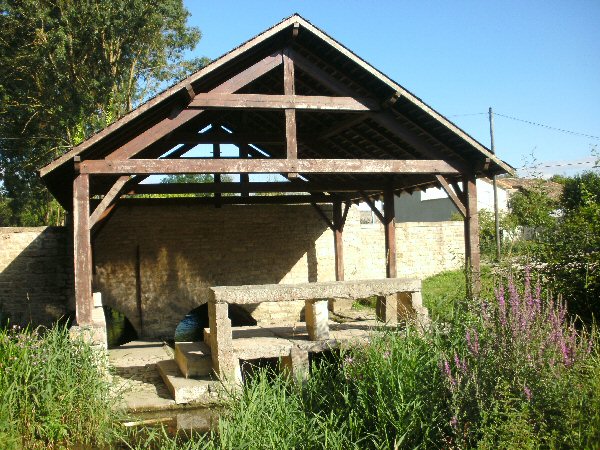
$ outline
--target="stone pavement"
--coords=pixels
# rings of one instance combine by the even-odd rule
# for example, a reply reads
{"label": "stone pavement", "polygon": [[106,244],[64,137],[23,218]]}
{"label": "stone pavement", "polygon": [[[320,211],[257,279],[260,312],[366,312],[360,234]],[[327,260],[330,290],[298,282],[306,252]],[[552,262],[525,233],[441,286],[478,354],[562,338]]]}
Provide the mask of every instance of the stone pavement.
{"label": "stone pavement", "polygon": [[157,362],[173,358],[172,349],[162,342],[132,341],[117,348],[108,350],[109,359],[115,392],[121,394],[123,405],[128,411],[142,411],[168,409],[174,408],[177,406],[163,382],[156,367]]}

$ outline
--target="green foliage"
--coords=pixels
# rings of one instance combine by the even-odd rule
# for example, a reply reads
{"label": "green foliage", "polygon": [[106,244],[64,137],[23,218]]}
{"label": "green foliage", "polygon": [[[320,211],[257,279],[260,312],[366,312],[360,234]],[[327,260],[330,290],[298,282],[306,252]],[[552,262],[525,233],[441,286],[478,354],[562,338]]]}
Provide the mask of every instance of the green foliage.
{"label": "green foliage", "polygon": [[3,448],[16,448],[72,447],[76,444],[96,447],[109,442],[113,439],[114,413],[109,395],[109,385],[98,368],[99,354],[81,340],[72,341],[66,328],[61,325],[49,330],[23,330],[16,327],[0,330],[0,440]]}
{"label": "green foliage", "polygon": [[4,227],[9,226],[12,222],[12,212],[10,206],[10,200],[6,197],[0,194],[0,227]]}
{"label": "green foliage", "polygon": [[[166,175],[160,182],[165,184],[172,183],[214,183],[214,176],[210,174],[177,174],[173,175]],[[160,197],[167,197],[171,198],[176,197],[210,197],[214,195],[211,193],[193,193],[191,194],[164,194]],[[232,182],[233,178],[229,175],[221,175],[221,182]],[[222,196],[229,196],[234,195],[231,193],[226,193]]]}
{"label": "green foliage", "polygon": [[[496,242],[495,219],[493,211],[482,209],[479,212],[480,242],[480,248],[482,254],[490,258],[495,258],[496,254]],[[512,242],[505,237],[512,236],[516,232],[517,226],[517,221],[514,215],[503,212],[499,212],[499,224],[501,240],[502,244],[505,249]]]}
{"label": "green foliage", "polygon": [[600,203],[597,197],[589,192],[583,183],[578,190],[581,194],[581,205],[565,211],[565,215],[552,227],[546,230],[542,236],[542,244],[537,250],[534,257],[548,281],[551,287],[567,301],[569,312],[577,314],[587,322],[600,318]]}
{"label": "green foliage", "polygon": [[552,212],[556,209],[557,205],[548,195],[545,189],[543,180],[539,180],[536,186],[527,190],[518,192],[512,195],[509,201],[509,206],[513,219],[517,225],[533,228],[535,233],[544,228],[552,225],[555,219],[552,216]]}
{"label": "green foliage", "polygon": [[582,207],[588,206],[592,204],[600,204],[600,173],[588,171],[570,178],[566,178],[564,182],[564,188],[560,203],[562,208],[568,213]]}
{"label": "green foliage", "polygon": [[150,2],[143,0],[86,1],[60,0],[0,0],[0,138],[0,177],[10,201],[12,224],[20,225],[60,224],[65,216],[40,182],[35,171],[134,107],[167,84],[182,77],[203,64],[202,60],[184,61],[185,53],[196,45],[200,37],[199,30],[186,26],[188,14],[181,0]]}
{"label": "green foliage", "polygon": [[565,317],[563,307],[541,296],[527,281],[518,289],[513,282],[485,302],[460,302],[451,325],[442,333],[434,326],[426,331],[410,328],[377,336],[370,345],[343,352],[332,361],[313,367],[311,378],[303,384],[295,385],[281,377],[260,373],[229,406],[229,411],[220,419],[218,432],[212,434],[207,448],[505,448],[595,448],[600,440],[600,358],[596,333],[579,332]]}
{"label": "green foliage", "polygon": [[[430,316],[438,322],[443,322],[450,323],[453,319],[455,313],[454,308],[457,299],[463,299],[467,297],[464,271],[457,270],[443,272],[424,279],[422,283],[422,293],[424,305],[428,308]],[[481,296],[486,297],[493,295],[494,289],[494,280],[489,266],[482,266],[481,271],[482,289]]]}

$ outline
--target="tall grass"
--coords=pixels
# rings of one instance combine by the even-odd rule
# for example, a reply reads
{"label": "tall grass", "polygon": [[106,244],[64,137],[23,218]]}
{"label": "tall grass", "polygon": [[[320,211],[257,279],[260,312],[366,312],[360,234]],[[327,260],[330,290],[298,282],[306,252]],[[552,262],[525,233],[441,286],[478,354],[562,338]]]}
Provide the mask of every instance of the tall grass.
{"label": "tall grass", "polygon": [[82,340],[71,340],[65,326],[57,326],[51,329],[22,329],[17,326],[0,329],[0,440],[2,448],[23,448],[70,447],[77,445],[99,446],[110,442],[114,433],[113,428],[114,418],[108,383],[98,367],[99,354]]}
{"label": "tall grass", "polygon": [[380,335],[368,346],[345,351],[332,362],[313,367],[312,377],[301,386],[280,377],[262,373],[231,403],[229,412],[221,419],[218,431],[203,448],[373,448],[598,448],[600,441],[600,361],[595,331],[579,331],[567,317],[563,305],[540,296],[541,289],[532,286],[529,274],[524,275],[524,284],[518,287],[513,280],[498,286],[495,295],[485,301],[464,301],[455,308],[451,326],[422,332],[410,328]]}

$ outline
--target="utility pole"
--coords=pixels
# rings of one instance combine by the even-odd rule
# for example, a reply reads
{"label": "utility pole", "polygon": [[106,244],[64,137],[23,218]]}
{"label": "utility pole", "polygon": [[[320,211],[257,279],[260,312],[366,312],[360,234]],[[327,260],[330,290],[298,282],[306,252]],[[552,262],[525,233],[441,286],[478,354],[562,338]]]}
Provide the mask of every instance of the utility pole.
{"label": "utility pole", "polygon": [[[497,261],[500,261],[501,253],[501,244],[500,231],[499,220],[498,201],[497,184],[496,175],[494,174],[492,178],[494,201],[495,232],[496,248],[496,257]],[[494,133],[493,122],[493,114],[492,107],[489,107],[489,120],[490,128],[491,148],[491,152],[495,155]]]}

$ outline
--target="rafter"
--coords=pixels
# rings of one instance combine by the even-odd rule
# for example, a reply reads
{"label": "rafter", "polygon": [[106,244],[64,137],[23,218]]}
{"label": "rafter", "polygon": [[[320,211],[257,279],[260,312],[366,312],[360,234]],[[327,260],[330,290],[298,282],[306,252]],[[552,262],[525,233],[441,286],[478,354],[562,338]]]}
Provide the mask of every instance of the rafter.
{"label": "rafter", "polygon": [[[203,110],[197,109],[184,109],[171,118],[166,118],[157,123],[135,137],[112,152],[106,159],[124,159],[133,157],[158,140],[163,138],[173,131],[187,123],[202,114]],[[281,64],[282,64],[282,58],[281,51],[267,57],[245,70],[234,76],[210,91],[213,94],[235,92]],[[191,103],[192,105],[198,98],[198,93]]]}

